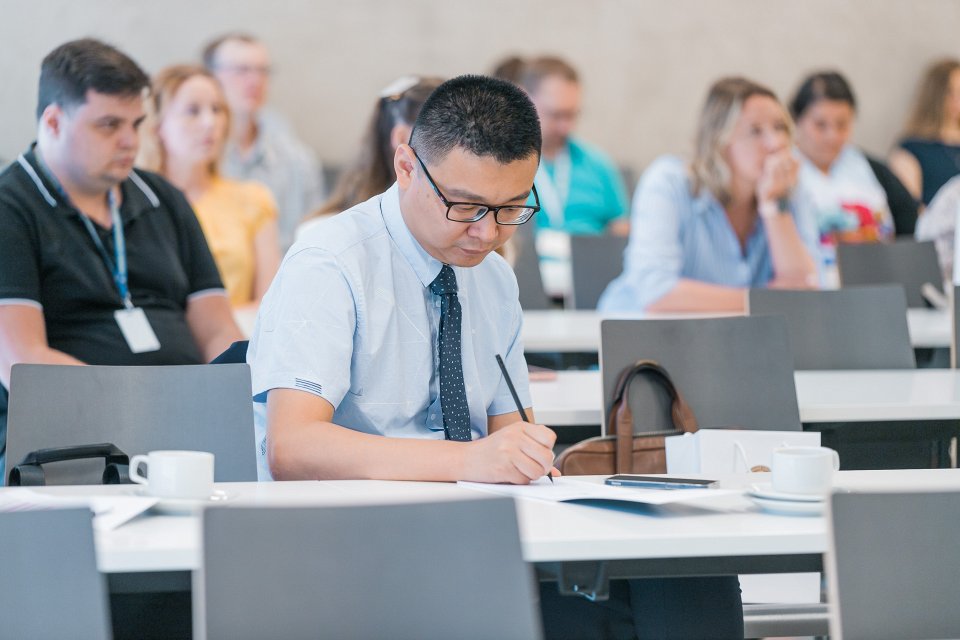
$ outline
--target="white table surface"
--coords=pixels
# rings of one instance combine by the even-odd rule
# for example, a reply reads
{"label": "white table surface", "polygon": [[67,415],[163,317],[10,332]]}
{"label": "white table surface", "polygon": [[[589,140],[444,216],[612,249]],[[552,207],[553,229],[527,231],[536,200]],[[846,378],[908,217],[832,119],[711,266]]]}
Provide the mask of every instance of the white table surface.
{"label": "white table surface", "polygon": [[[600,343],[600,322],[604,317],[594,311],[574,310],[524,311],[523,341],[525,351],[531,353],[554,352],[580,352],[597,353]],[[951,320],[949,312],[930,309],[909,309],[907,313],[908,324],[912,346],[916,348],[949,347],[951,342]],[[632,316],[607,316],[620,318],[681,319],[728,316],[732,314],[639,314]]]}
{"label": "white table surface", "polygon": [[[762,511],[741,494],[718,498],[707,506],[678,506],[635,511],[561,504],[525,499],[517,500],[524,558],[529,562],[819,554],[827,548],[825,518],[772,515]],[[199,517],[144,515],[110,532],[99,532],[96,537],[98,567],[105,573],[197,570],[201,565],[201,525]],[[480,498],[491,495],[450,484],[370,481],[227,483],[217,487],[237,496],[229,505],[311,506],[377,504]],[[900,490],[905,489],[960,490],[960,470],[908,470],[904,471],[850,471],[837,474],[835,485],[842,489]],[[39,490],[56,494],[99,494],[130,491],[130,487],[52,487]],[[766,473],[725,480],[725,486],[732,487],[769,479]],[[23,491],[16,488],[4,488],[0,491]]]}
{"label": "white table surface", "polygon": [[[805,371],[794,373],[801,422],[837,422],[960,419],[960,370],[944,369],[921,369],[917,370],[849,371]],[[536,421],[553,426],[590,425],[602,423],[602,395],[600,371],[561,371],[553,381],[532,381],[530,387]]]}

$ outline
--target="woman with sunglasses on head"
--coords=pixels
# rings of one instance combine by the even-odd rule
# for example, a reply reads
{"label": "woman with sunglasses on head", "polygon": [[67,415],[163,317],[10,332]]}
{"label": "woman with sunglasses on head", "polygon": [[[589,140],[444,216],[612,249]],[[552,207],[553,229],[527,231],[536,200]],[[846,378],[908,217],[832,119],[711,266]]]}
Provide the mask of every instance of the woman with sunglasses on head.
{"label": "woman with sunglasses on head", "polygon": [[236,181],[220,176],[219,162],[226,139],[229,121],[229,113],[221,86],[211,73],[199,66],[178,65],[163,69],[154,79],[148,107],[149,116],[144,128],[139,165],[162,174],[184,193],[195,211],[221,274],[232,305],[235,309],[258,305],[277,271],[280,261],[276,205],[268,189],[258,183]]}
{"label": "woman with sunglasses on head", "polygon": [[644,174],[634,195],[630,241],[625,254],[625,271],[609,285],[599,301],[598,310],[608,312],[649,310],[667,312],[744,311],[747,288],[757,287],[806,288],[818,285],[816,226],[800,211],[794,211],[791,195],[796,184],[797,162],[791,153],[791,119],[771,90],[746,79],[734,77],[721,79],[712,86],[700,118],[694,160],[686,166],[679,158],[666,157],[656,160]]}
{"label": "woman with sunglasses on head", "polygon": [[297,233],[316,218],[338,213],[385,191],[397,180],[393,163],[395,150],[400,144],[408,141],[417,115],[430,93],[443,82],[440,78],[428,77],[405,76],[392,83],[383,90],[378,100],[361,144],[360,152],[338,180],[330,198],[308,220]]}

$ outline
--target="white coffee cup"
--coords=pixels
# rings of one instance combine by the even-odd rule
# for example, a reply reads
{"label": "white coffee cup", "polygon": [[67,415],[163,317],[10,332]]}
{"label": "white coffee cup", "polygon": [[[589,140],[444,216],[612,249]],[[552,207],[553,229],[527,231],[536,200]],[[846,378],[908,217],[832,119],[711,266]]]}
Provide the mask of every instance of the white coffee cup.
{"label": "white coffee cup", "polygon": [[[129,476],[133,482],[144,485],[148,494],[155,497],[170,499],[207,499],[213,494],[214,474],[214,454],[206,452],[179,450],[159,450],[150,452],[146,455],[137,455],[132,457],[129,469]],[[139,469],[142,464],[147,466],[147,476],[141,475]]]}
{"label": "white coffee cup", "polygon": [[838,452],[825,447],[785,447],[774,450],[772,460],[772,487],[777,492],[809,495],[828,493],[832,486],[832,478],[835,471],[839,470],[840,464]]}

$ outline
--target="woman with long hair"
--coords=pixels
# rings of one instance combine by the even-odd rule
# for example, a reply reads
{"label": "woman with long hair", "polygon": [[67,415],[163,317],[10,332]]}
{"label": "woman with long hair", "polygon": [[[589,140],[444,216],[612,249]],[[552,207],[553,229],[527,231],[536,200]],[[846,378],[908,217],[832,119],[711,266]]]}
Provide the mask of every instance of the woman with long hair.
{"label": "woman with long hair", "polygon": [[195,211],[219,269],[232,305],[236,308],[258,304],[276,273],[280,260],[276,206],[268,189],[258,183],[237,181],[225,178],[219,173],[219,164],[229,125],[229,113],[222,89],[216,79],[201,66],[177,65],[162,70],[153,80],[139,163],[142,167],[162,174],[183,192]]}
{"label": "woman with long hair", "polygon": [[931,65],[926,71],[920,85],[911,114],[906,125],[903,138],[890,156],[890,167],[916,199],[925,206],[929,204],[939,189],[954,176],[960,174],[960,59],[943,59]]}

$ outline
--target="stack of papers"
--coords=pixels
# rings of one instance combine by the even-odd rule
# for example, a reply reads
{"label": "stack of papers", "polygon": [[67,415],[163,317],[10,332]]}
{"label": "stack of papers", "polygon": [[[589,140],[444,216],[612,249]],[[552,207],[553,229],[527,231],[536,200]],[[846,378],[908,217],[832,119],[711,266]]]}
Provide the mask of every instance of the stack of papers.
{"label": "stack of papers", "polygon": [[54,495],[28,489],[0,491],[0,513],[6,512],[88,507],[93,513],[93,526],[96,531],[108,531],[116,528],[149,509],[158,502],[157,498],[127,495],[77,496]]}

